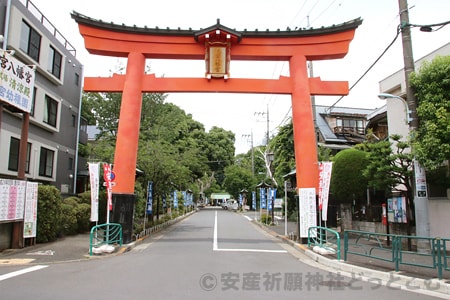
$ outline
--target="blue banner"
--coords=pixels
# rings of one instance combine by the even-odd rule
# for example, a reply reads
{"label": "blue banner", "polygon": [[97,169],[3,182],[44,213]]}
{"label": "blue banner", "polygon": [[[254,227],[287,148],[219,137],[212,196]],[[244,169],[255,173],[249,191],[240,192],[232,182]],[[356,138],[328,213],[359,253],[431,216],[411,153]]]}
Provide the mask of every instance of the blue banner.
{"label": "blue banner", "polygon": [[166,199],[166,194],[163,194],[162,199],[163,207],[164,209],[167,208]]}
{"label": "blue banner", "polygon": [[278,191],[274,188],[270,188],[269,191],[268,208],[269,211],[273,210],[272,209],[272,205],[274,204],[276,197],[276,191]]}
{"label": "blue banner", "polygon": [[255,210],[257,209],[256,204],[256,192],[254,191],[252,191],[252,205]]}
{"label": "blue banner", "polygon": [[241,207],[243,204],[243,195],[241,194],[239,194],[239,203]]}
{"label": "blue banner", "polygon": [[177,192],[176,189],[173,193],[173,202],[174,208],[178,208],[178,203]]}
{"label": "blue banner", "polygon": [[260,190],[260,201],[261,201],[260,205],[261,209],[266,209],[266,189],[262,188]]}
{"label": "blue banner", "polygon": [[188,202],[187,197],[187,193],[186,191],[182,191],[183,199],[184,203],[183,201],[185,207],[186,207]]}
{"label": "blue banner", "polygon": [[152,194],[153,190],[153,182],[149,181],[148,183],[147,196],[147,200],[146,211],[148,215],[152,214],[152,210],[153,196]]}

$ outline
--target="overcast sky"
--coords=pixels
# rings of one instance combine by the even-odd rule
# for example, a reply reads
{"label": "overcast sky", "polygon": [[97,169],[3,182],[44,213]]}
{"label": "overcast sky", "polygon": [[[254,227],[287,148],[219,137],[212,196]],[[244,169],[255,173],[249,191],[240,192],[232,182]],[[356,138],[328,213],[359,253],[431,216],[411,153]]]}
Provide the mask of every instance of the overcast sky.
{"label": "overcast sky", "polygon": [[[74,11],[96,19],[119,24],[164,28],[201,29],[215,24],[218,18],[222,25],[238,30],[275,30],[280,29],[331,26],[361,17],[364,21],[357,31],[347,56],[339,60],[314,62],[313,67],[314,75],[324,80],[346,80],[352,86],[394,39],[399,21],[398,0],[239,0],[217,1],[195,0],[128,0],[82,0],[72,1],[50,0],[31,0],[41,12],[49,19],[77,50],[77,57],[84,66],[84,76],[109,76],[118,65],[125,65],[126,61],[115,58],[94,56],[87,53],[76,23],[69,15]],[[235,132],[237,153],[244,153],[250,149],[250,139],[244,138],[253,133],[254,146],[264,143],[267,125],[266,115],[260,114],[269,111],[269,130],[271,134],[290,117],[291,96],[271,95],[206,94],[170,94],[167,101],[175,103],[188,113],[192,114],[194,119],[204,124],[207,131],[214,125]],[[339,102],[336,106],[375,108],[385,104],[376,97],[379,91],[378,82],[403,68],[401,36],[385,55],[351,92]],[[410,23],[423,25],[440,23],[450,20],[450,0],[408,0]],[[277,78],[281,75],[289,75],[288,62],[266,63],[257,62],[243,63],[231,62],[231,77],[244,77]],[[198,77],[204,76],[204,61],[191,62],[148,60],[151,72],[159,76],[173,77],[177,76]],[[415,60],[450,42],[450,24],[438,31],[429,33],[420,32],[418,28],[412,28],[413,55]],[[332,105],[341,97],[315,97],[318,105]]]}

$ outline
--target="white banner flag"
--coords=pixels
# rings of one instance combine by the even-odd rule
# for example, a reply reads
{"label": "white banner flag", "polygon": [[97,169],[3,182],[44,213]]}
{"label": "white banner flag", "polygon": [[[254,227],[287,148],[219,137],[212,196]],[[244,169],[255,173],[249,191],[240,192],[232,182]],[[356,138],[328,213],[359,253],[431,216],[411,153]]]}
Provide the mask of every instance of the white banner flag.
{"label": "white banner flag", "polygon": [[327,213],[329,193],[329,189],[331,177],[332,167],[332,162],[320,162],[319,169],[319,208],[322,212],[322,219],[323,221],[327,221]]}
{"label": "white banner flag", "polygon": [[91,193],[91,215],[90,219],[93,223],[98,221],[98,208],[99,186],[99,163],[89,163],[89,173],[90,177]]}

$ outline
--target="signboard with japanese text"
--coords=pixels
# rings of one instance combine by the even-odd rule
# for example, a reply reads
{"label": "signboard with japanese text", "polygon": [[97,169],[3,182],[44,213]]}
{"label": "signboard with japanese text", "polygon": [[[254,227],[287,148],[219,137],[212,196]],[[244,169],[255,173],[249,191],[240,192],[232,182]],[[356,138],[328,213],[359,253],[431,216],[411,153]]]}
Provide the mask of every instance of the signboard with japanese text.
{"label": "signboard with japanese text", "polygon": [[300,188],[299,191],[300,225],[300,238],[308,238],[308,231],[309,227],[317,226],[316,207],[316,199],[315,188]]}
{"label": "signboard with japanese text", "polygon": [[6,179],[0,179],[0,221],[5,221],[22,220],[24,217],[26,185],[26,181]]}
{"label": "signboard with japanese text", "polygon": [[393,223],[406,223],[408,222],[407,218],[406,207],[406,198],[404,197],[393,197],[395,198],[391,198],[387,199],[388,204],[387,211],[388,222]]}
{"label": "signboard with japanese text", "polygon": [[25,112],[30,112],[32,107],[33,92],[35,77],[35,71],[12,56],[7,51],[0,50],[0,100],[5,102]]}
{"label": "signboard with japanese text", "polygon": [[25,202],[24,221],[24,225],[23,238],[29,238],[36,237],[37,219],[37,212],[38,190],[38,182],[26,182],[26,197]]}
{"label": "signboard with japanese text", "polygon": [[416,190],[416,197],[420,197],[425,198],[427,197],[427,184],[425,171],[424,169],[417,160],[414,160],[414,171]]}
{"label": "signboard with japanese text", "polygon": [[91,190],[91,212],[90,221],[92,222],[96,222],[98,221],[99,191],[99,163],[88,163],[90,180]]}

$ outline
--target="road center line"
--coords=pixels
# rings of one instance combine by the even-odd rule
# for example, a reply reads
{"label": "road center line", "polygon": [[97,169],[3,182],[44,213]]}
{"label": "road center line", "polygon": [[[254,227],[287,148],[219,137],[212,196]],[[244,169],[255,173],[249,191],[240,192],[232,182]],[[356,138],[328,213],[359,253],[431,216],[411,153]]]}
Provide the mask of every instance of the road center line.
{"label": "road center line", "polygon": [[0,281],[1,281],[14,277],[19,276],[24,274],[42,269],[48,267],[47,265],[39,265],[35,266],[17,271],[9,273],[2,275],[0,275]]}
{"label": "road center line", "polygon": [[218,250],[217,233],[217,211],[215,211],[215,218],[214,225],[213,242],[213,251],[217,251]]}
{"label": "road center line", "polygon": [[232,252],[251,252],[272,253],[287,253],[287,251],[285,250],[276,250],[256,249],[219,249],[218,246],[218,236],[217,215],[217,211],[215,211],[214,229],[213,234],[213,251]]}

